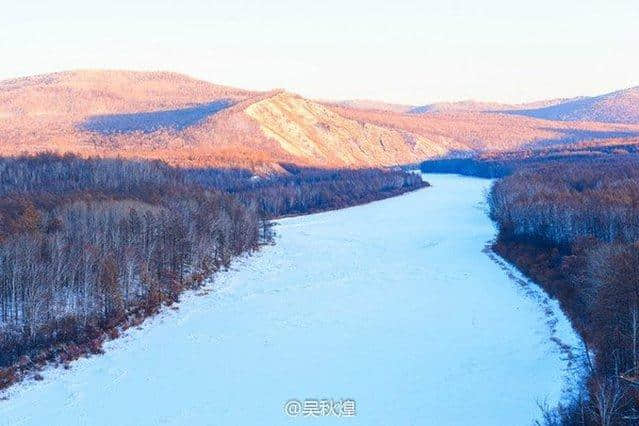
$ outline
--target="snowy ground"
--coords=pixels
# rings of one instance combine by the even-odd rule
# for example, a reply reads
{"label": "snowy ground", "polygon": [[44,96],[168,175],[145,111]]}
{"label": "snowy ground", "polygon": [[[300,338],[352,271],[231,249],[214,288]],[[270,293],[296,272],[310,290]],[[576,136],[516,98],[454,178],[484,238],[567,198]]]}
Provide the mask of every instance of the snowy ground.
{"label": "snowy ground", "polygon": [[[534,288],[519,285],[481,249],[495,234],[481,201],[490,181],[456,176],[427,175],[433,187],[383,201],[353,208],[279,221],[277,245],[235,263],[231,271],[218,275],[209,295],[185,294],[178,311],[168,310],[106,346],[106,355],[76,361],[70,370],[48,369],[42,382],[29,381],[12,388],[0,405],[0,425],[273,425],[302,424],[403,425],[527,425],[538,414],[537,400],[558,401],[564,382],[566,362],[552,336],[572,345],[577,341],[565,317]],[[355,399],[357,415],[351,418],[287,416],[282,409],[288,399]]]}

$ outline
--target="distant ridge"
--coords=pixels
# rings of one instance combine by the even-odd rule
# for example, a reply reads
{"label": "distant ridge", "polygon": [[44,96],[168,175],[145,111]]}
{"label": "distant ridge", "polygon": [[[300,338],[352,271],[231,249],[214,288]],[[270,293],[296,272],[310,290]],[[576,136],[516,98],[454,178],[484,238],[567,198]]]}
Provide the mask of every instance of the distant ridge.
{"label": "distant ridge", "polygon": [[440,112],[457,112],[461,111],[484,112],[501,112],[511,110],[518,110],[530,108],[539,108],[554,105],[564,102],[570,99],[552,99],[520,104],[507,104],[491,102],[485,102],[469,100],[454,102],[447,102],[435,103],[411,108],[408,112],[412,114],[418,114]]}
{"label": "distant ridge", "polygon": [[518,109],[507,111],[509,113],[523,115],[550,120],[571,121],[591,121],[613,123],[639,124],[639,86],[631,88],[613,92],[599,96],[580,98],[566,101],[553,105],[538,108]]}
{"label": "distant ridge", "polygon": [[610,123],[639,124],[639,86],[625,89],[598,96],[547,100],[522,104],[505,104],[474,101],[470,100],[466,101],[437,103],[414,107],[407,111],[412,114],[447,113],[465,111],[502,113],[527,116],[541,119],[559,121],[584,121]]}
{"label": "distant ridge", "polygon": [[407,112],[414,108],[413,106],[409,105],[390,103],[379,101],[360,99],[356,99],[354,100],[350,100],[333,103],[333,104],[346,107],[359,109],[370,110],[377,110],[397,112],[402,113]]}

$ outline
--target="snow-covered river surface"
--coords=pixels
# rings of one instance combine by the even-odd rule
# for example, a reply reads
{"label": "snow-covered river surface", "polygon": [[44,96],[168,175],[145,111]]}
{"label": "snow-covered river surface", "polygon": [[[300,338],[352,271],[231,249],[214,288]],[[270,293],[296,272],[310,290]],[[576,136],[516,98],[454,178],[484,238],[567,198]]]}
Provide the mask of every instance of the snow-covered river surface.
{"label": "snow-covered river surface", "polygon": [[[565,385],[567,362],[555,339],[574,346],[577,338],[554,302],[549,302],[534,285],[523,285],[482,250],[496,233],[482,200],[491,181],[448,175],[425,175],[433,187],[367,205],[279,221],[277,243],[234,263],[230,271],[221,273],[202,291],[185,293],[177,311],[169,309],[106,345],[106,354],[74,362],[70,370],[46,369],[43,382],[27,381],[12,388],[0,404],[0,425],[292,425],[296,424],[407,425],[529,425],[539,413],[537,401],[557,402]],[[312,420],[303,414],[315,413],[314,400],[355,400],[355,417],[338,417],[334,412]],[[299,400],[304,413],[291,417],[284,413],[284,404],[291,399]]]}

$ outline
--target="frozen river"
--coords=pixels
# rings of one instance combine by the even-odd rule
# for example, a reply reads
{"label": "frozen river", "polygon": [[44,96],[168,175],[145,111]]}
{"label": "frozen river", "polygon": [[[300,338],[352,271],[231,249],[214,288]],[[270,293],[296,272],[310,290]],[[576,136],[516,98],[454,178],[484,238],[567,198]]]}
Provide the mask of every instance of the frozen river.
{"label": "frozen river", "polygon": [[[564,387],[567,363],[554,339],[575,345],[576,338],[563,314],[532,285],[522,286],[482,250],[496,232],[483,206],[484,193],[491,181],[448,175],[427,175],[432,187],[391,199],[342,210],[279,220],[277,244],[239,261],[205,288],[212,292],[185,293],[177,311],[169,309],[115,341],[106,344],[106,355],[76,361],[70,370],[46,369],[43,382],[28,381],[12,388],[0,406],[0,425],[281,425],[292,424],[423,425],[529,425],[538,414],[537,401],[557,402]],[[284,404],[294,398],[304,412],[292,417],[284,413]],[[304,414],[317,414],[316,403],[330,413],[311,420]],[[341,400],[354,400],[353,406],[339,407]],[[356,415],[350,418],[336,416],[354,411]]]}

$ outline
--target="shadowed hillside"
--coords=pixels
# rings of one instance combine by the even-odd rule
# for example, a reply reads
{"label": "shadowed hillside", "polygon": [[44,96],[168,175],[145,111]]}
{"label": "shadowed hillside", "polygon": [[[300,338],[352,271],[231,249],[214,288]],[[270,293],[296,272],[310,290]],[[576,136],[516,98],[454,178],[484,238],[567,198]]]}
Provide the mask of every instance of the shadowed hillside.
{"label": "shadowed hillside", "polygon": [[228,107],[232,104],[230,100],[220,100],[188,108],[176,109],[172,110],[148,112],[140,112],[124,114],[99,115],[90,117],[79,126],[83,130],[107,134],[134,132],[139,132],[148,133],[164,129],[170,129],[178,131],[195,124],[202,120],[208,116],[214,114],[223,109]]}

